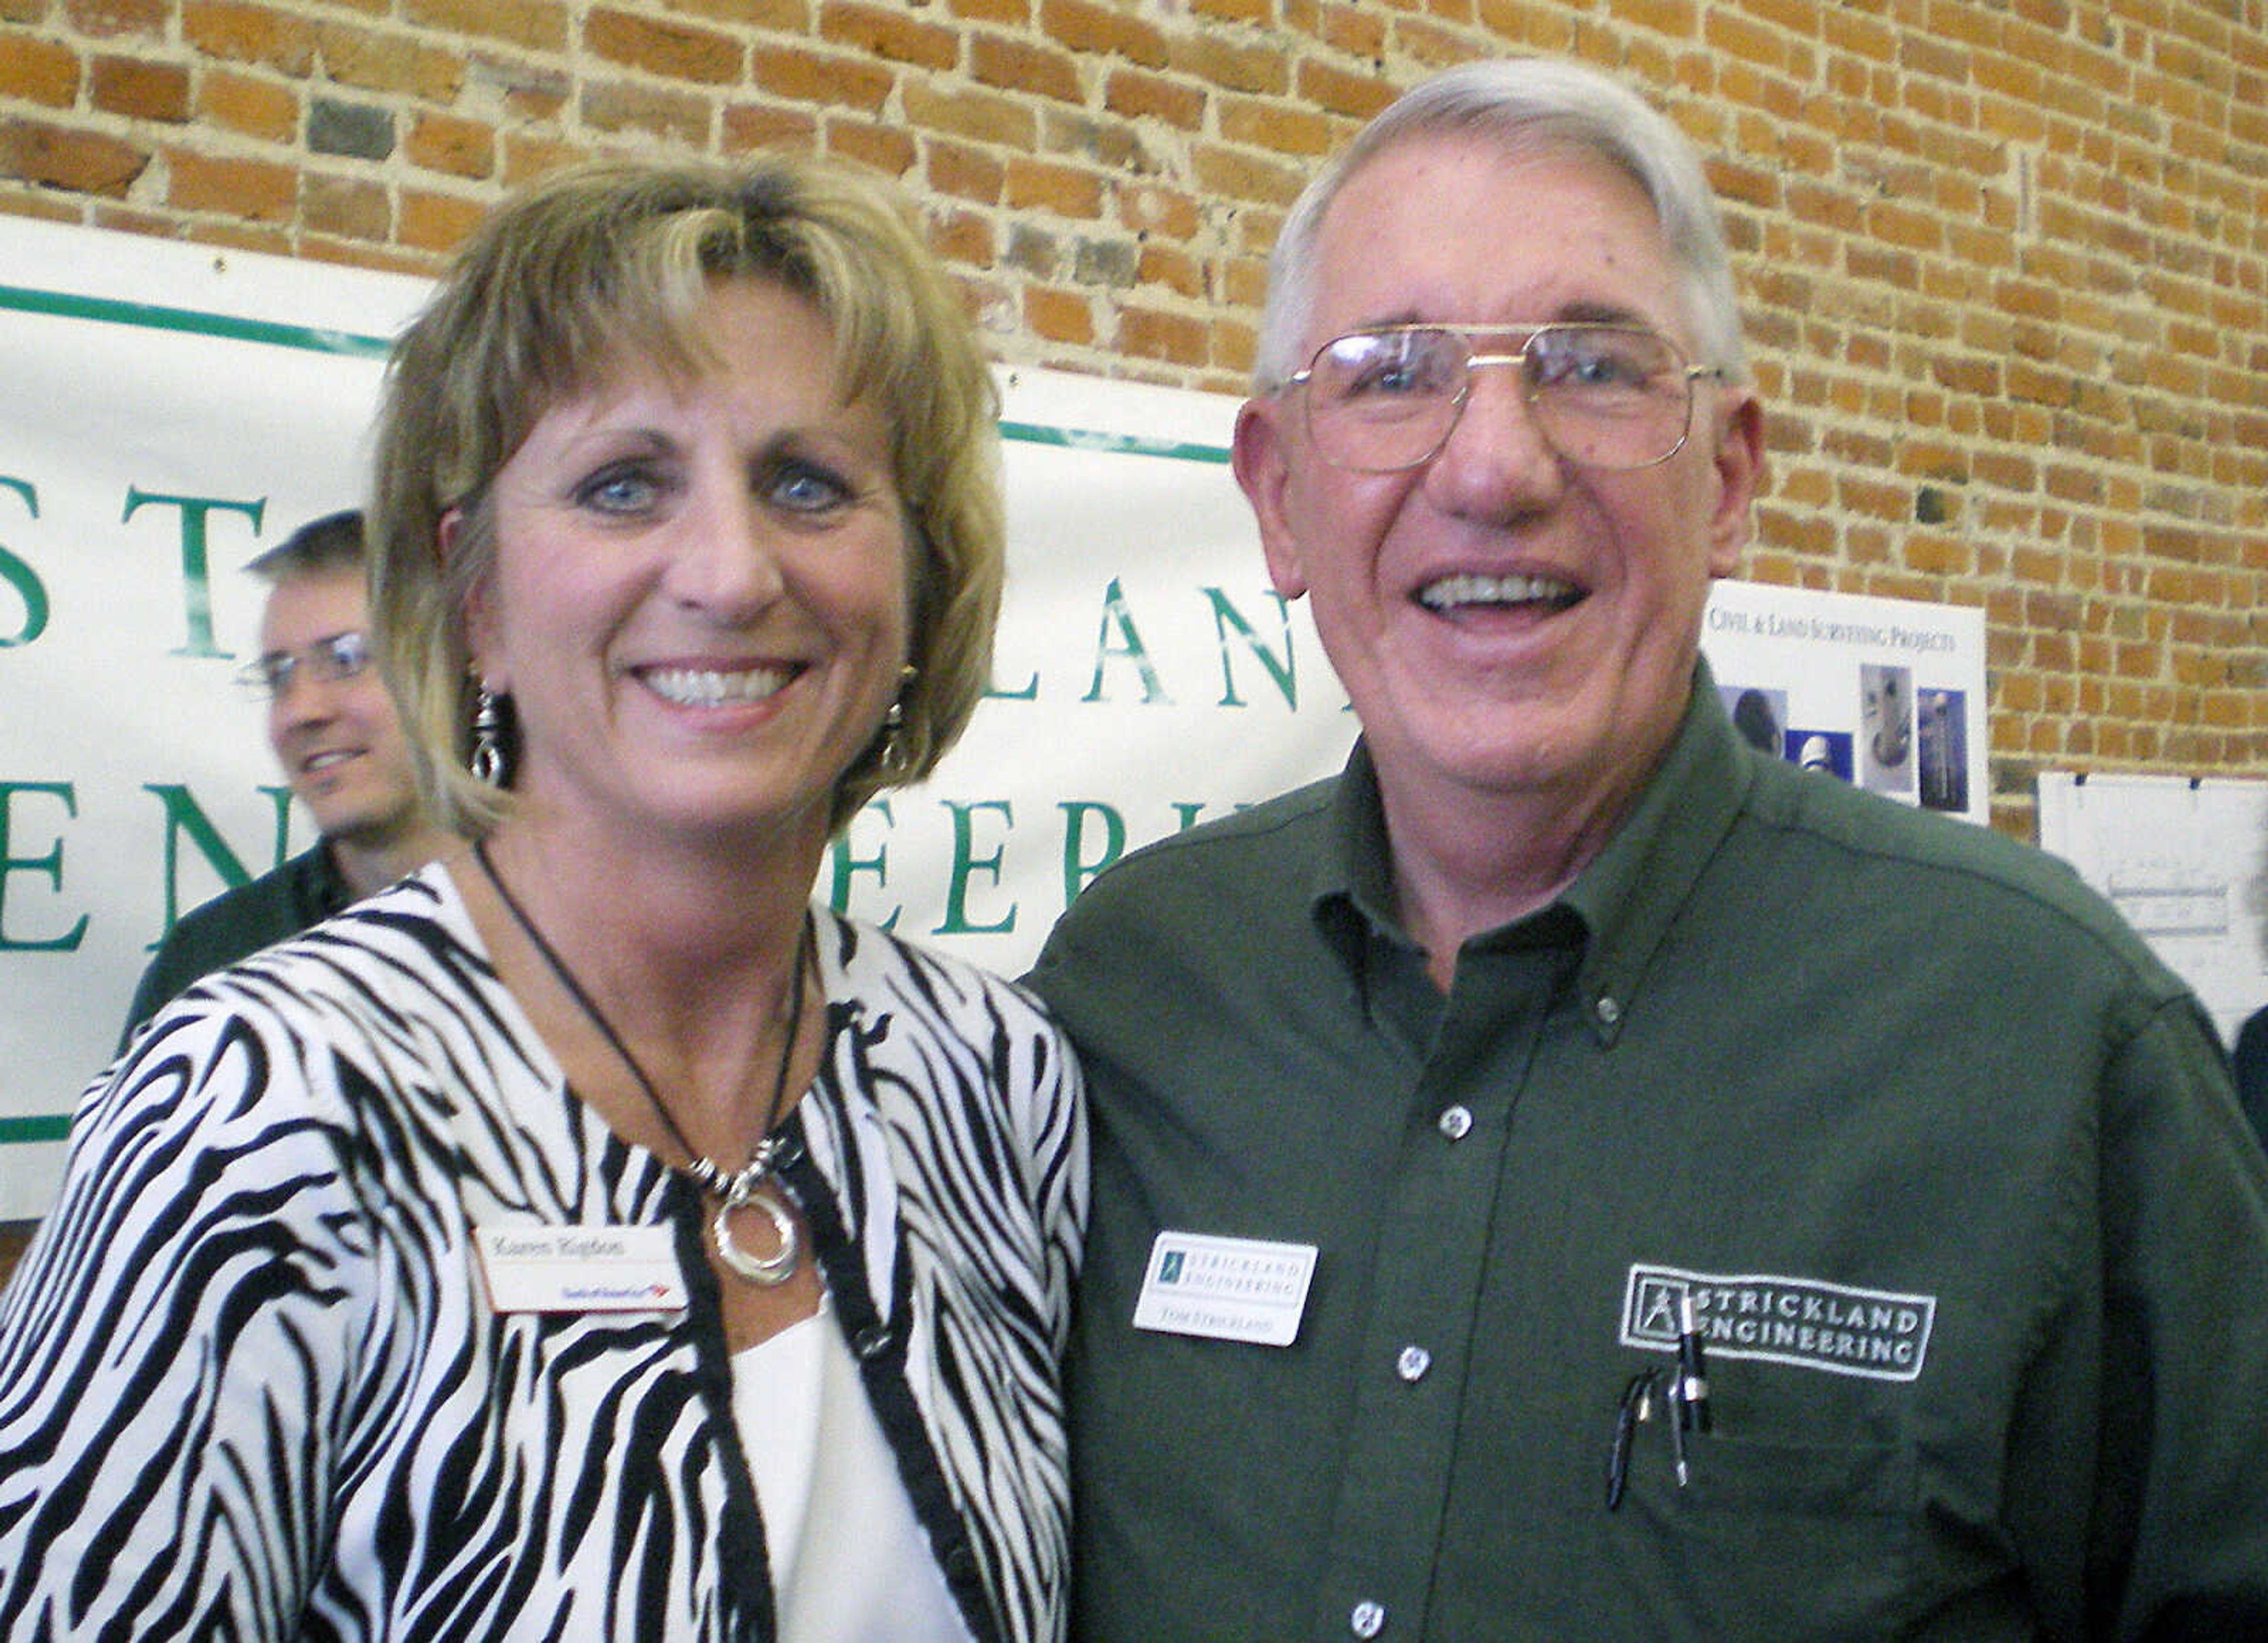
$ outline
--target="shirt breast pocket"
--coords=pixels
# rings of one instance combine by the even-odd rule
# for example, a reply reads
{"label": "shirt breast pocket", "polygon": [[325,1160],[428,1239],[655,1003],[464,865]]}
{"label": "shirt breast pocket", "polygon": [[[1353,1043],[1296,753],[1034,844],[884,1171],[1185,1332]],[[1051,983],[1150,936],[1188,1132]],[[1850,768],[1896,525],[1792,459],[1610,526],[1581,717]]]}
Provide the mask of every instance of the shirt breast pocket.
{"label": "shirt breast pocket", "polygon": [[1911,1450],[1892,1444],[1798,1442],[1709,1433],[1687,1434],[1688,1482],[1679,1485],[1660,1428],[1641,1428],[1652,1450],[1632,1464],[1615,1534],[1626,1542],[1632,1592],[1661,1639],[1755,1638],[1790,1643],[1895,1635],[1899,1615],[1911,1612],[1913,1595],[1906,1589],[1919,1493]]}

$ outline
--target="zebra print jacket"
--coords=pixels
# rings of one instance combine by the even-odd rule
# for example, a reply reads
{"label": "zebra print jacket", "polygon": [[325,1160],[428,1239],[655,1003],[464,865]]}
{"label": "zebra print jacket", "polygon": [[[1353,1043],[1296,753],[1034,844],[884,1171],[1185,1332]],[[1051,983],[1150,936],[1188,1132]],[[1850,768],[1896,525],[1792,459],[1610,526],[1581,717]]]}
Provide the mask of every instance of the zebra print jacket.
{"label": "zebra print jacket", "polygon": [[[652,1155],[622,1143],[567,1092],[552,1058],[493,973],[445,869],[434,866],[307,933],[199,984],[159,1015],[83,1100],[61,1198],[0,1305],[0,1636],[11,1639],[388,1639],[401,1642],[769,1640],[776,1628],[762,1521],[731,1413],[731,1374],[696,1190]],[[820,1076],[791,1116],[783,1176],[805,1209],[837,1317],[946,1581],[978,1643],[1049,1643],[1061,1635],[1067,1583],[1067,1477],[1057,1373],[1085,1208],[1085,1137],[1076,1064],[1042,1010],[1012,985],[816,910],[831,1039]],[[471,1229],[483,1225],[671,1227],[693,1304],[678,1313],[494,1314],[474,1277]]]}

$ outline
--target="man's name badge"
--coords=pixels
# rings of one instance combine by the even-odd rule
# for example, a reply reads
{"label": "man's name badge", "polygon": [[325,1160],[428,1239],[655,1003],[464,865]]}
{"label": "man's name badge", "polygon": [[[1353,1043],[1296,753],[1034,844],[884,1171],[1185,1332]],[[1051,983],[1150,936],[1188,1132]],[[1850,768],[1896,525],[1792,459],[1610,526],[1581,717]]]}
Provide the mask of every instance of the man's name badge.
{"label": "man's name badge", "polygon": [[1315,1246],[1162,1231],[1154,1241],[1132,1320],[1134,1327],[1155,1331],[1276,1346],[1289,1345],[1297,1337],[1317,1256]]}
{"label": "man's name badge", "polygon": [[676,1253],[674,1230],[666,1227],[474,1227],[479,1266],[492,1310],[502,1313],[682,1311],[689,1302]]}

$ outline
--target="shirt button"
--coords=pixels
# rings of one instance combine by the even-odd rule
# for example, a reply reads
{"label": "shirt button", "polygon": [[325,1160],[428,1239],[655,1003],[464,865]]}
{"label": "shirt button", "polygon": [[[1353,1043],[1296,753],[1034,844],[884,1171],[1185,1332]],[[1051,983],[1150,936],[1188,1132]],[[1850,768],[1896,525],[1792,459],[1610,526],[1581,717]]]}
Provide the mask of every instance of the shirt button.
{"label": "shirt button", "polygon": [[1597,1020],[1605,1026],[1611,1027],[1618,1022],[1622,1014],[1622,1007],[1617,999],[1609,995],[1601,995],[1594,1005],[1594,1013]]}
{"label": "shirt button", "polygon": [[1422,1346],[1410,1344],[1401,1350],[1396,1361],[1396,1373],[1404,1381],[1413,1383],[1420,1380],[1430,1371],[1431,1353]]}
{"label": "shirt button", "polygon": [[1361,1639],[1374,1639],[1383,1632],[1386,1617],[1385,1609],[1376,1602],[1366,1601],[1355,1604],[1350,1617],[1350,1628],[1353,1636]]}
{"label": "shirt button", "polygon": [[1473,1123],[1472,1115],[1466,1107],[1458,1104],[1449,1106],[1441,1112],[1437,1120],[1437,1128],[1450,1141],[1461,1140],[1469,1132]]}

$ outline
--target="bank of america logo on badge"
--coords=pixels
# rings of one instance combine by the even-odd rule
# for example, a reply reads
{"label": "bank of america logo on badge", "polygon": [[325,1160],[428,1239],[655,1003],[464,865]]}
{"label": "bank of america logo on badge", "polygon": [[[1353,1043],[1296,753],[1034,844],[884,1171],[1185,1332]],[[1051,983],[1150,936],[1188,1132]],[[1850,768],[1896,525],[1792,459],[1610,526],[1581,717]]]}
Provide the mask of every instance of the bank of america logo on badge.
{"label": "bank of america logo on badge", "polygon": [[1679,1335],[1682,1300],[1690,1293],[1705,1345],[1711,1357],[1764,1359],[1828,1373],[1904,1381],[1916,1381],[1923,1371],[1937,1297],[1861,1288],[1783,1275],[1705,1273],[1635,1263],[1629,1270],[1620,1324],[1621,1345],[1675,1351]]}

